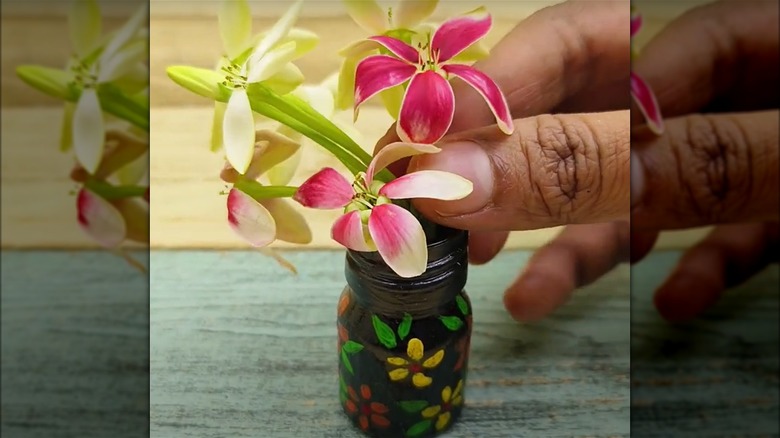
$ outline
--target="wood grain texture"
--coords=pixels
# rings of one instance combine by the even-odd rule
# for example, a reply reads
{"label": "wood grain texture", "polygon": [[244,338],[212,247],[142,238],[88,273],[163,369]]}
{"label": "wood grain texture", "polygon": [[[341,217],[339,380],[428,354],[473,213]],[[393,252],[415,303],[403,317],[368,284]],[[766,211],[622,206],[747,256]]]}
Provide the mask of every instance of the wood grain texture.
{"label": "wood grain texture", "polygon": [[[83,251],[77,252],[3,251],[1,260],[2,284],[2,403],[0,434],[4,437],[24,438],[97,437],[138,438],[148,435],[148,360],[148,277],[126,264],[123,260],[100,251]],[[135,257],[148,267],[148,254],[136,252]]]}
{"label": "wood grain texture", "polygon": [[[300,276],[293,276],[254,252],[174,252],[152,251],[150,264],[151,372],[151,437],[358,437],[339,409],[338,395],[335,317],[337,299],[345,284],[343,251],[288,252],[284,255],[299,266]],[[521,326],[509,318],[502,305],[502,293],[528,258],[528,252],[511,251],[487,266],[471,268],[467,287],[474,309],[474,329],[464,416],[448,437],[514,437],[629,436],[629,319],[629,271],[625,265],[573,298],[572,303],[545,322]]]}
{"label": "wood grain texture", "polygon": [[777,265],[770,267],[747,283],[724,294],[716,306],[696,321],[687,324],[671,325],[663,321],[653,309],[652,294],[679,258],[679,253],[656,253],[632,269],[631,338],[631,410],[632,436],[642,438],[739,436],[744,437],[777,437],[780,433],[780,395],[778,391],[780,364],[778,329],[780,322],[778,299],[778,283],[780,272]]}

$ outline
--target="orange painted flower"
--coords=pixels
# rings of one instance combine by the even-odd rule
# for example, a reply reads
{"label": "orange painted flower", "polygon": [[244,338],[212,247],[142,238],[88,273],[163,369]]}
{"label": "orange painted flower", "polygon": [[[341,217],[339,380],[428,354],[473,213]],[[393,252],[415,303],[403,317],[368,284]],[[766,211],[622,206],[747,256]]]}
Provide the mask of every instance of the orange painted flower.
{"label": "orange painted flower", "polygon": [[390,424],[389,420],[384,416],[389,410],[384,404],[371,401],[372,394],[368,385],[360,385],[360,397],[352,387],[347,387],[348,398],[344,402],[347,412],[353,416],[357,415],[360,428],[364,431],[368,430],[370,426],[381,428],[387,428]]}
{"label": "orange painted flower", "polygon": [[341,316],[346,310],[350,303],[350,299],[349,294],[348,292],[343,292],[341,296],[338,305],[338,316]]}
{"label": "orange painted flower", "polygon": [[337,322],[338,338],[338,345],[337,352],[341,352],[343,344],[349,339],[349,335],[347,329],[339,322]]}

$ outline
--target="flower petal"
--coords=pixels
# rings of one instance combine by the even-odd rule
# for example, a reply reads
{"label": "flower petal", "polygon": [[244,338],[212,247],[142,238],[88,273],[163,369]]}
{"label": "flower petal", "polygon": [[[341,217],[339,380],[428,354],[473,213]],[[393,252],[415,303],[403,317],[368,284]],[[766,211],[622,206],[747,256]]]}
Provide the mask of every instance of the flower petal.
{"label": "flower petal", "polygon": [[252,64],[252,58],[259,58],[264,56],[269,50],[275,46],[284,38],[285,38],[294,25],[300,13],[303,2],[299,0],[294,3],[272,27],[264,36],[255,47],[248,63]]}
{"label": "flower petal", "polygon": [[490,77],[478,70],[469,66],[453,64],[454,65],[446,65],[442,67],[447,73],[458,77],[464,81],[472,87],[483,97],[493,113],[499,127],[505,134],[509,135],[514,131],[513,120],[508,104],[504,95],[498,86]]}
{"label": "flower petal", "polygon": [[223,122],[225,115],[227,104],[219,101],[215,101],[215,106],[213,115],[210,148],[211,152],[216,152],[223,148]]}
{"label": "flower petal", "polygon": [[416,143],[433,144],[443,137],[448,130],[453,120],[455,107],[454,94],[449,82],[437,73],[432,71],[428,71],[421,73],[415,74],[407,88],[398,120],[396,131],[402,141]]}
{"label": "flower petal", "polygon": [[387,18],[382,8],[373,0],[345,0],[344,3],[348,15],[362,28],[366,31],[373,34],[383,34],[387,27]]}
{"label": "flower petal", "polygon": [[79,57],[83,57],[91,52],[96,46],[100,39],[101,31],[101,23],[100,8],[95,0],[73,1],[68,18],[68,26],[70,33],[71,43],[75,52]]}
{"label": "flower petal", "polygon": [[65,102],[64,104],[60,140],[60,152],[67,152],[72,148],[73,142],[73,134],[72,130],[73,124],[73,116],[75,109],[75,104],[71,102]]}
{"label": "flower petal", "polygon": [[450,19],[445,22],[437,29],[432,38],[431,47],[433,53],[438,53],[437,62],[445,62],[457,55],[482,38],[488,33],[492,25],[492,19],[485,7],[480,7],[461,16]]}
{"label": "flower petal", "polygon": [[438,432],[439,431],[445,428],[449,423],[451,415],[450,412],[443,412],[438,418],[435,424],[435,428]]}
{"label": "flower petal", "polygon": [[404,278],[417,277],[426,270],[428,254],[426,236],[419,221],[407,210],[394,204],[382,204],[373,208],[369,217],[368,226],[370,234],[382,258],[395,273]]}
{"label": "flower petal", "polygon": [[344,110],[353,107],[354,101],[355,76],[357,63],[363,58],[354,58],[348,57],[343,60],[339,71],[338,88],[335,104],[337,110]]}
{"label": "flower petal", "polygon": [[409,358],[415,361],[419,361],[423,357],[424,353],[424,345],[419,338],[413,338],[408,341],[407,347],[407,354]]}
{"label": "flower petal", "polygon": [[247,241],[253,246],[260,247],[266,246],[274,241],[276,233],[276,223],[270,212],[262,205],[250,196],[238,189],[232,188],[229,193],[227,201],[228,217],[228,221],[231,228],[241,237]]}
{"label": "flower petal", "polygon": [[368,185],[372,182],[375,174],[381,171],[391,164],[403,158],[429,153],[439,153],[441,149],[431,144],[423,144],[400,142],[394,142],[384,147],[376,154],[367,168],[365,180]]}
{"label": "flower petal", "polygon": [[72,127],[74,151],[78,160],[88,172],[93,173],[97,170],[103,155],[105,144],[105,130],[103,114],[95,88],[86,88],[82,92],[74,110]]}
{"label": "flower petal", "polygon": [[483,40],[481,40],[470,46],[449,60],[453,62],[470,64],[476,61],[486,58],[491,52]]}
{"label": "flower petal", "polygon": [[126,239],[149,245],[149,236],[150,232],[149,219],[149,202],[140,198],[126,198],[111,202],[120,213],[124,220],[126,231]]}
{"label": "flower petal", "polygon": [[296,58],[296,42],[288,42],[272,49],[264,54],[264,56],[251,58],[248,62],[248,68],[247,83],[254,83],[263,81],[270,78],[285,68],[285,66]]}
{"label": "flower petal", "polygon": [[434,368],[440,364],[445,354],[444,349],[439,349],[434,355],[427,359],[421,365],[426,368]]}
{"label": "flower petal", "polygon": [[400,0],[397,7],[393,11],[393,28],[404,28],[408,29],[416,26],[431,15],[437,7],[438,0]]}
{"label": "flower petal", "polygon": [[405,378],[409,375],[409,373],[408,369],[404,368],[400,368],[392,370],[388,374],[389,378],[390,376],[391,381],[397,381],[401,380]]}
{"label": "flower petal", "polygon": [[[335,241],[349,249],[362,252],[369,252],[376,251],[376,248],[370,240],[370,236],[366,236],[365,228],[361,220],[360,211],[353,211],[340,216],[334,223],[331,230],[331,236]],[[389,357],[388,362],[391,362]]]}
{"label": "flower petal", "polygon": [[639,107],[651,131],[658,135],[662,134],[664,130],[664,125],[663,120],[658,103],[652,90],[646,82],[639,76],[632,72],[630,77],[631,93],[632,97]]}
{"label": "flower petal", "polygon": [[77,206],[78,222],[81,228],[90,236],[100,243],[103,247],[112,248],[117,246],[124,240],[126,233],[126,226],[125,221],[121,213],[116,207],[106,200],[88,189],[82,188],[79,192],[77,198]]}
{"label": "flower petal", "polygon": [[333,168],[324,168],[313,175],[302,184],[301,184],[293,198],[297,202],[306,207],[322,209],[333,209],[343,207],[350,202],[354,194],[352,187],[348,180]]}
{"label": "flower petal", "polygon": [[300,143],[272,130],[265,129],[256,131],[254,140],[255,145],[251,162],[245,173],[245,177],[249,179],[256,179],[272,168],[288,159],[296,153],[300,148]]}
{"label": "flower petal", "polygon": [[335,105],[334,98],[332,91],[324,86],[304,85],[297,88],[293,93],[308,103],[314,109],[321,114],[330,119],[334,112]]}
{"label": "flower petal", "polygon": [[304,216],[285,199],[275,198],[263,199],[261,203],[268,211],[275,220],[276,226],[276,239],[297,244],[307,244],[311,242],[312,238],[312,233]]}
{"label": "flower petal", "polygon": [[283,95],[291,92],[296,89],[305,81],[305,77],[299,68],[295,64],[288,62],[278,71],[268,78],[263,81],[263,83],[277,93]]}
{"label": "flower petal", "polygon": [[227,57],[232,60],[239,56],[247,47],[248,41],[251,35],[252,21],[251,10],[246,0],[237,0],[233,1],[222,1],[218,16],[218,20],[220,35]]}
{"label": "flower petal", "polygon": [[412,382],[415,387],[419,388],[423,388],[428,386],[432,383],[432,379],[422,373],[415,373],[412,378]]}
{"label": "flower petal", "polygon": [[249,99],[245,89],[234,89],[230,97],[224,114],[223,125],[223,141],[228,162],[241,174],[247,170],[252,160],[255,141],[255,122]]}
{"label": "flower petal", "polygon": [[388,357],[387,360],[388,363],[395,366],[403,366],[408,365],[408,361],[402,358],[398,357]]}
{"label": "flower petal", "polygon": [[445,200],[454,200],[463,199],[473,191],[473,185],[471,181],[456,174],[443,171],[427,170],[406,174],[386,184],[379,190],[379,194],[391,199],[402,199],[421,198]]}
{"label": "flower petal", "polygon": [[630,19],[630,37],[634,37],[638,32],[641,28],[643,22],[642,17],[640,14],[632,11]]}
{"label": "flower petal", "polygon": [[128,44],[118,51],[112,56],[104,59],[99,67],[99,71],[97,81],[103,83],[115,81],[133,72],[138,64],[148,58],[148,43],[139,41]]}
{"label": "flower petal", "polygon": [[113,57],[115,53],[133,38],[139,31],[144,23],[148,23],[148,3],[143,3],[121,28],[115,33],[101,54],[101,61]]}
{"label": "flower petal", "polygon": [[379,94],[383,104],[391,117],[395,120],[398,118],[406,89],[401,84],[384,90]]}
{"label": "flower petal", "polygon": [[441,396],[443,402],[445,403],[449,403],[451,399],[452,394],[452,390],[450,386],[447,386],[442,389]]}
{"label": "flower petal", "polygon": [[354,119],[357,119],[359,106],[364,102],[383,90],[402,84],[411,78],[415,75],[416,67],[396,58],[386,55],[373,55],[362,60],[357,66],[355,74],[354,105]]}
{"label": "flower petal", "polygon": [[288,185],[295,175],[296,172],[300,166],[303,154],[303,148],[298,148],[289,158],[270,168],[266,173],[270,184],[277,186],[283,186]]}
{"label": "flower petal", "polygon": [[400,40],[387,36],[374,36],[367,39],[376,42],[400,58],[409,62],[410,63],[415,64],[419,63],[419,52],[415,48]]}
{"label": "flower petal", "polygon": [[424,418],[431,418],[437,415],[441,410],[441,406],[439,405],[435,405],[433,406],[429,406],[421,411],[421,416]]}

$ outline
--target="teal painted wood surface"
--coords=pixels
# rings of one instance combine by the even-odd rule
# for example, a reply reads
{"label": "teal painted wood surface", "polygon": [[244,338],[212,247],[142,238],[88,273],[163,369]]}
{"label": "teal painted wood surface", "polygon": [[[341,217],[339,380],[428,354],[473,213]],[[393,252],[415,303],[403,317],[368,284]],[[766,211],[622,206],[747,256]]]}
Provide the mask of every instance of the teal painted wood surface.
{"label": "teal painted wood surface", "polygon": [[[341,412],[338,396],[335,316],[337,300],[344,286],[344,252],[319,252],[285,252],[301,273],[295,277],[260,254],[249,252],[152,252],[151,257],[151,437],[360,437]],[[629,436],[629,271],[626,265],[591,287],[577,294],[569,305],[548,320],[532,325],[519,325],[506,314],[502,302],[503,289],[513,280],[528,258],[528,252],[507,252],[485,267],[471,267],[467,288],[474,307],[474,330],[466,393],[467,407],[461,420],[447,437],[524,437]]]}

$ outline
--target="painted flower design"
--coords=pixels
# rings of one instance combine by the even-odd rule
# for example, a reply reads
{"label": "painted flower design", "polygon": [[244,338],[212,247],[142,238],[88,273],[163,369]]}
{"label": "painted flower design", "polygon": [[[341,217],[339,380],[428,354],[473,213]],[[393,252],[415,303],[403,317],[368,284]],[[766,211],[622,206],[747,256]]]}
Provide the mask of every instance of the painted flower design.
{"label": "painted flower design", "polygon": [[255,247],[265,247],[277,239],[293,243],[305,244],[311,241],[311,232],[304,217],[289,204],[287,200],[270,197],[252,196],[252,187],[263,187],[255,180],[272,167],[288,158],[299,148],[299,144],[275,132],[267,130],[258,130],[253,138],[256,142],[253,153],[253,157],[244,175],[240,175],[228,162],[220,175],[223,180],[234,185],[229,192],[227,200],[228,222],[233,231]]}
{"label": "painted flower design", "polygon": [[[631,72],[630,79],[630,86],[631,96],[637,104],[647,123],[652,132],[658,135],[662,134],[664,130],[664,125],[663,120],[657,100],[652,90],[649,86],[638,74]],[[632,39],[642,26],[642,18],[640,14],[632,10],[630,26],[631,35]],[[633,48],[631,54],[633,59],[635,55]]]}
{"label": "painted flower design", "polygon": [[451,418],[451,412],[453,408],[463,405],[463,399],[462,393],[463,385],[463,381],[461,378],[453,391],[450,386],[446,386],[442,391],[441,395],[442,403],[439,405],[430,406],[422,410],[421,414],[424,418],[429,419],[436,418],[435,427],[437,431],[444,429],[449,425]]}
{"label": "painted flower design", "polygon": [[486,35],[492,26],[492,18],[483,7],[469,13],[446,21],[433,33],[429,40],[414,47],[400,40],[387,36],[375,36],[368,39],[391,53],[368,56],[358,64],[355,75],[355,119],[362,103],[382,91],[408,82],[402,102],[397,125],[397,134],[403,142],[432,144],[439,140],[448,130],[454,117],[455,105],[454,94],[448,79],[456,77],[470,85],[483,97],[493,113],[500,129],[510,135],[514,130],[512,118],[505,97],[496,83],[487,75],[468,65],[449,63],[454,57]]}
{"label": "painted flower design", "polygon": [[364,384],[360,386],[360,395],[351,387],[347,387],[348,398],[344,402],[346,410],[349,414],[357,416],[359,425],[363,431],[367,431],[372,426],[379,428],[387,428],[390,424],[389,420],[384,416],[389,410],[385,404],[371,401],[372,397],[371,388]]}
{"label": "painted flower design", "polygon": [[374,179],[374,175],[390,164],[402,158],[427,153],[438,153],[440,149],[432,145],[397,142],[389,145],[380,151],[372,160],[365,173],[358,174],[352,184],[333,168],[324,168],[305,181],[298,189],[293,199],[306,207],[325,209],[344,208],[344,213],[332,226],[331,235],[334,240],[351,250],[367,252],[378,251],[384,260],[400,277],[415,277],[424,272],[427,264],[426,236],[420,223],[410,211],[394,203],[390,200],[421,198],[448,200],[460,199],[471,193],[473,187],[471,182],[456,174],[439,171],[422,171],[410,173],[385,184]]}
{"label": "painted flower design", "polygon": [[423,342],[417,338],[411,338],[407,345],[407,357],[391,357],[387,358],[387,364],[394,368],[390,370],[388,374],[390,379],[396,382],[405,380],[410,376],[413,385],[418,388],[423,388],[428,386],[432,383],[432,379],[424,374],[425,369],[432,369],[438,366],[444,358],[444,349],[440,349],[433,354],[424,359],[425,355]]}

